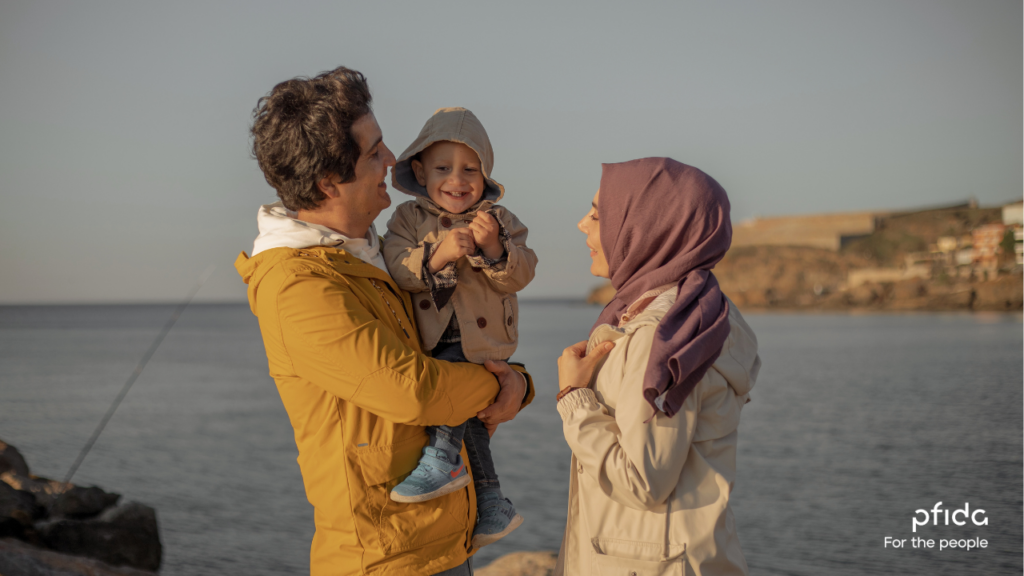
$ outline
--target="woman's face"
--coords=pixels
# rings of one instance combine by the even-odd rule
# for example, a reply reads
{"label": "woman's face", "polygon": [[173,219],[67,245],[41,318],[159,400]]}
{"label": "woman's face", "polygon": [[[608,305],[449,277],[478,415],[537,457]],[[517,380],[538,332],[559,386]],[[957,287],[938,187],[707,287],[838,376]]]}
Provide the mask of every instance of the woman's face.
{"label": "woman's face", "polygon": [[586,243],[590,250],[590,255],[592,262],[590,270],[593,275],[600,277],[608,278],[610,274],[607,260],[601,244],[600,233],[600,224],[598,218],[598,206],[600,190],[598,190],[593,199],[592,206],[590,210],[577,225],[581,232],[587,235]]}

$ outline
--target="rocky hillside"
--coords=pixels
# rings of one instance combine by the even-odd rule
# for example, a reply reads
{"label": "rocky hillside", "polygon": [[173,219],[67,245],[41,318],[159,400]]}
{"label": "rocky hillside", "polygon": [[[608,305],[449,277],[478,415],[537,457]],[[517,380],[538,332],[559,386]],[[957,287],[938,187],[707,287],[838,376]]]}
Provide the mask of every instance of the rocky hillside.
{"label": "rocky hillside", "polygon": [[[1001,210],[997,208],[980,208],[960,207],[891,214],[878,217],[873,232],[854,238],[847,238],[837,250],[801,246],[735,245],[714,270],[724,292],[741,308],[768,310],[866,310],[889,311],[913,310],[928,311],[957,310],[992,311],[1020,311],[1024,306],[1024,279],[1018,266],[1014,269],[1011,252],[1000,257],[999,268],[982,271],[969,265],[957,265],[954,253],[943,255],[935,251],[940,238],[967,240],[976,228],[1001,221]],[[607,303],[614,295],[614,288],[606,283],[592,291],[587,300],[593,303]]]}

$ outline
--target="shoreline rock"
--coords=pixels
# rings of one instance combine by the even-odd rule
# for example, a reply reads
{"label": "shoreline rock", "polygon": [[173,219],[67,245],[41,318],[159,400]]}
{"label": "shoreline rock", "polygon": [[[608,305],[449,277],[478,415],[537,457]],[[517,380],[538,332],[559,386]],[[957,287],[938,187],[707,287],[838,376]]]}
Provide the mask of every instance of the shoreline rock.
{"label": "shoreline rock", "polygon": [[60,553],[32,546],[24,542],[9,538],[0,538],[0,574],[7,576],[29,575],[34,576],[153,576],[153,572],[144,571],[128,567],[115,567],[94,559]]}
{"label": "shoreline rock", "polygon": [[11,472],[25,476],[29,476],[29,470],[26,461],[16,448],[0,440],[0,474]]}
{"label": "shoreline rock", "polygon": [[530,552],[516,552],[501,556],[483,568],[475,569],[474,573],[480,576],[552,576],[557,560],[557,551],[532,551]]}
{"label": "shoreline rock", "polygon": [[136,502],[119,502],[121,495],[107,492],[95,486],[85,487],[32,475],[26,462],[16,448],[0,441],[0,540],[0,573],[4,576],[89,576],[153,574],[161,565],[162,551],[155,509]]}

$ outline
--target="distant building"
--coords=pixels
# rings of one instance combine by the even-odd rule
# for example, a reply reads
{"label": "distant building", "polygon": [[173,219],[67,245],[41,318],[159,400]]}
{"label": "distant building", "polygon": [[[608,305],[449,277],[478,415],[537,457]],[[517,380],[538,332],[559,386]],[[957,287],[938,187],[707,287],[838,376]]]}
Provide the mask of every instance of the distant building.
{"label": "distant building", "polygon": [[944,236],[938,238],[936,245],[938,251],[944,253],[954,252],[958,247],[958,238],[951,236]]}
{"label": "distant building", "polygon": [[1018,266],[1024,265],[1024,229],[1019,227],[1014,230],[1015,247],[1014,245],[1015,255],[1015,261]]}
{"label": "distant building", "polygon": [[1009,226],[1017,225],[1018,226],[1024,225],[1024,201],[1019,201],[1002,206],[1002,220],[1004,225]]}
{"label": "distant building", "polygon": [[1007,227],[1003,224],[988,224],[977,228],[972,231],[972,243],[973,247],[972,260],[973,264],[990,278],[994,278],[998,269],[998,256],[1001,251],[1000,245],[1003,239]]}
{"label": "distant building", "polygon": [[853,288],[865,284],[877,283],[898,282],[914,278],[929,279],[931,275],[931,267],[917,265],[903,268],[863,268],[848,271],[846,288]]}

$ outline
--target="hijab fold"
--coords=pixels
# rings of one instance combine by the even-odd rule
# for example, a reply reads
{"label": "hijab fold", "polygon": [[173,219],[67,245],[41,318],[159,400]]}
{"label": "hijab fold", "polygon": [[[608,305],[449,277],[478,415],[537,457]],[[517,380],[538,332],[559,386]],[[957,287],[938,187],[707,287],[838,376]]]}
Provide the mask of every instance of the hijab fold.
{"label": "hijab fold", "polygon": [[647,291],[674,282],[678,291],[675,303],[658,324],[644,378],[643,395],[651,406],[671,417],[678,412],[686,398],[718,357],[729,334],[728,303],[711,270],[724,256],[731,243],[730,203],[724,190],[714,179],[697,169],[668,158],[645,158],[627,162],[603,165],[598,207],[601,243],[608,261],[611,283],[617,292],[615,298],[605,307],[594,326],[605,324],[616,325],[628,306]]}

